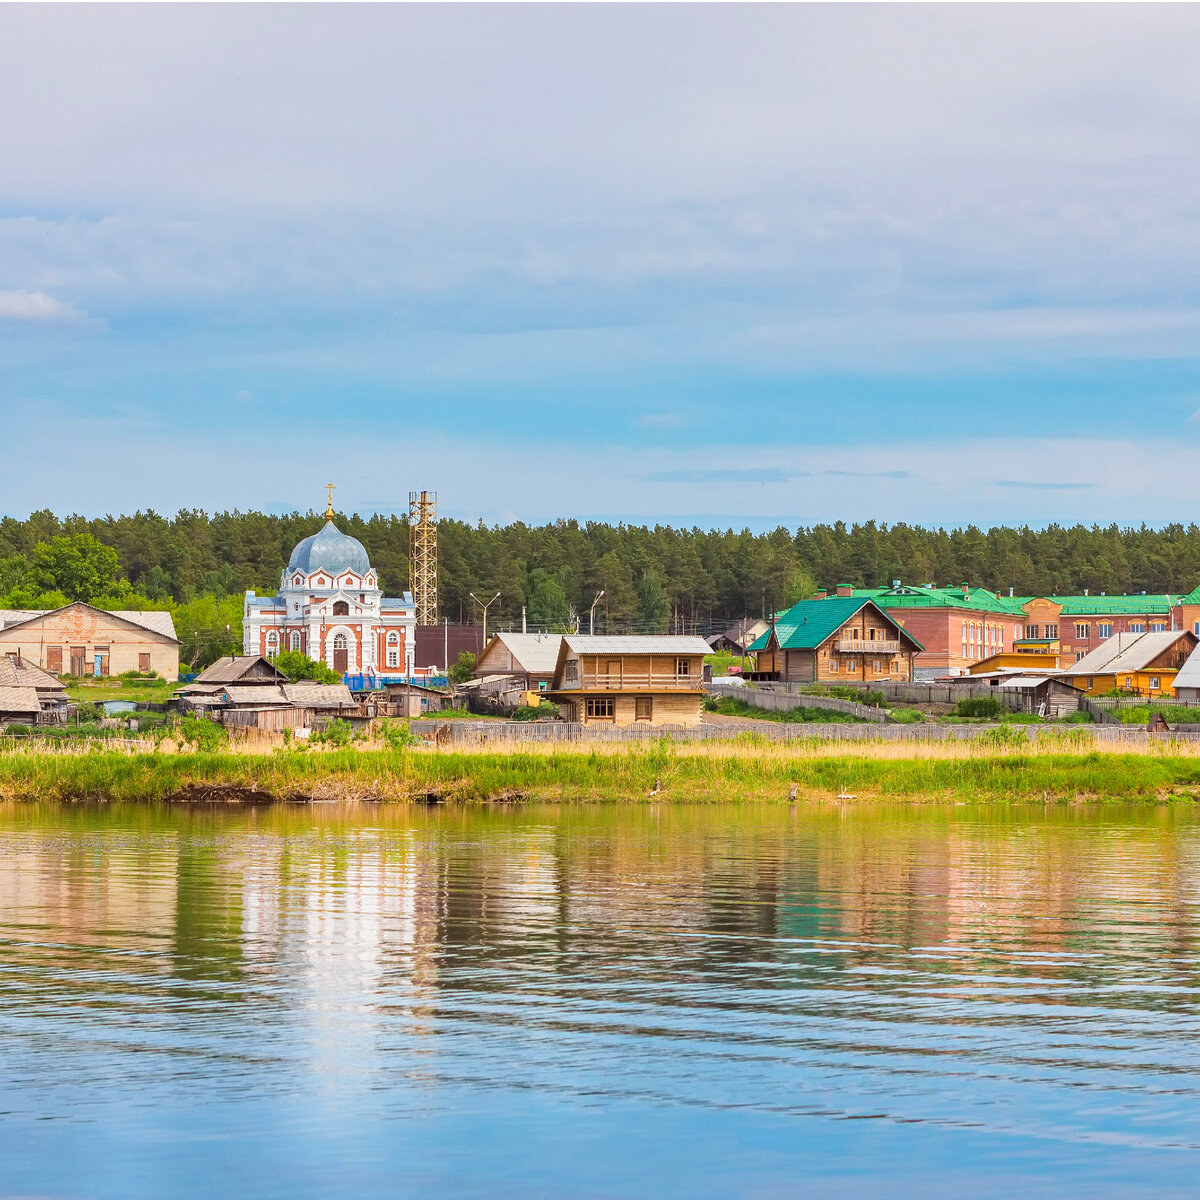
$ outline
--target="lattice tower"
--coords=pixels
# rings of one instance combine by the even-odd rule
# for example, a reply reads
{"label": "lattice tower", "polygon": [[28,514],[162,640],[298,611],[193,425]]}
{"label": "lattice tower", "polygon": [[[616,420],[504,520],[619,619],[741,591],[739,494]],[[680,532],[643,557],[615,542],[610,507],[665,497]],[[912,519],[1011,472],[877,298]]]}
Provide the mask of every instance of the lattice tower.
{"label": "lattice tower", "polygon": [[416,621],[418,625],[432,625],[437,623],[437,492],[410,492],[409,502],[410,544],[410,566],[412,590],[414,596]]}

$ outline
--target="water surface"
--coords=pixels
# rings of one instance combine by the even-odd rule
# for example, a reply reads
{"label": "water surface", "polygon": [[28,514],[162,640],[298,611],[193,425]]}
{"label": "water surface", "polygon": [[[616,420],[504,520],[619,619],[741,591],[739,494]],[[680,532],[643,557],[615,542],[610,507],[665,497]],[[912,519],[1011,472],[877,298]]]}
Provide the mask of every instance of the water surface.
{"label": "water surface", "polygon": [[1200,823],[1188,808],[660,806],[433,810],[364,806],[250,809],[0,807],[0,1195],[83,1197],[248,1196],[594,1197],[971,1196],[1193,1196],[1200,1163]]}

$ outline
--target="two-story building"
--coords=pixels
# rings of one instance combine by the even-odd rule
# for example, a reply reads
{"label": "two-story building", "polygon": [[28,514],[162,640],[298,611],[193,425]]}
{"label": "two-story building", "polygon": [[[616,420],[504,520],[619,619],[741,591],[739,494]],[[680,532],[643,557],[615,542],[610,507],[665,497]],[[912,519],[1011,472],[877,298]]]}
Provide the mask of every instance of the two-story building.
{"label": "two-story building", "polygon": [[1172,695],[1176,676],[1200,641],[1192,632],[1184,630],[1117,633],[1063,672],[1061,678],[1093,696],[1119,692],[1152,697]]}
{"label": "two-story building", "polygon": [[710,651],[705,641],[697,636],[629,636],[567,635],[561,638],[550,694],[566,720],[588,724],[606,723],[617,725],[696,725],[701,719],[704,685],[704,656]]}
{"label": "two-story building", "polygon": [[845,596],[801,601],[775,619],[772,625],[749,647],[756,655],[756,675],[785,682],[862,684],[885,681],[912,681],[915,660],[924,647],[911,633],[873,601],[865,597]]}

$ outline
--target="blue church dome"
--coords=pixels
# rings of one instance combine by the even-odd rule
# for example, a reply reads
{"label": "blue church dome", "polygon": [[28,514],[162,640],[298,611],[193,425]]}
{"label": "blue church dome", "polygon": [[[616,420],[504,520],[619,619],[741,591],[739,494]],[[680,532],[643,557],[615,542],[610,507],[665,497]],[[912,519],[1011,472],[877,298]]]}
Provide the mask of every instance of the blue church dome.
{"label": "blue church dome", "polygon": [[352,570],[361,575],[371,568],[366,550],[358,540],[340,532],[330,519],[319,532],[304,539],[296,545],[289,560],[288,570],[299,569],[307,574],[317,570],[324,570],[336,576],[347,570]]}

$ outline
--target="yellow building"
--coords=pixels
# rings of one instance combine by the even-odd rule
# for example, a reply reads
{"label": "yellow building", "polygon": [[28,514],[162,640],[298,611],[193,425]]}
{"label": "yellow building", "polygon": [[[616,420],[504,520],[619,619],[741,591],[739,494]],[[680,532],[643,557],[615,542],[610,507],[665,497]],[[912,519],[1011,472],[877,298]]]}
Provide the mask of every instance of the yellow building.
{"label": "yellow building", "polygon": [[1176,675],[1200,640],[1190,631],[1164,631],[1158,632],[1116,634],[1068,668],[1061,677],[1092,696],[1118,692],[1150,697],[1171,695]]}

